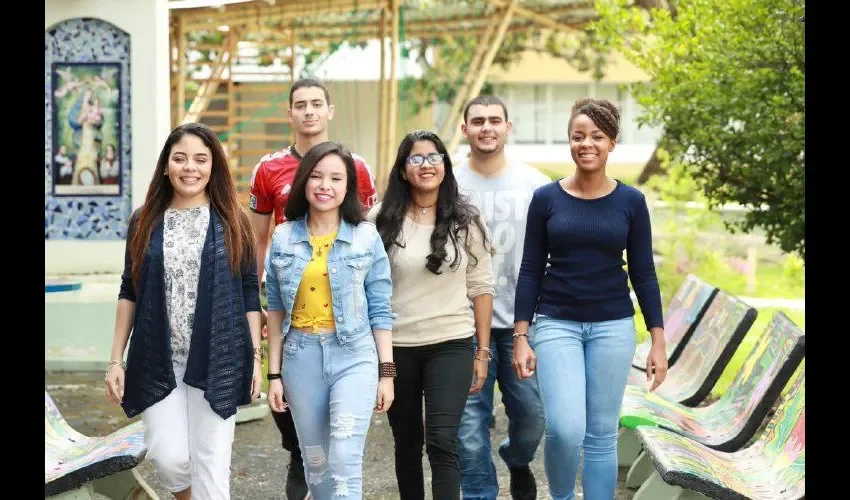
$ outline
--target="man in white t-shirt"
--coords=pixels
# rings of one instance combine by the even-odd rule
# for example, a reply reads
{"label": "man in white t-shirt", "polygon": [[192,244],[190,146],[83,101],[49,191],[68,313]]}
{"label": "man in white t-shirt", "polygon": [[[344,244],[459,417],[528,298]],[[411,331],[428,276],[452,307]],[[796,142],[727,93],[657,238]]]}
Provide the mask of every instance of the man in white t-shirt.
{"label": "man in white t-shirt", "polygon": [[[552,180],[529,165],[507,158],[505,154],[505,142],[512,129],[505,104],[496,96],[480,95],[465,105],[462,131],[470,146],[470,158],[456,168],[454,173],[462,193],[470,197],[486,218],[494,253],[492,261],[496,290],[490,342],[492,358],[487,379],[481,391],[468,398],[459,429],[459,453],[463,499],[496,499],[499,491],[495,466],[490,449],[490,425],[494,402],[494,385],[498,381],[509,422],[508,437],[499,446],[499,454],[509,469],[511,477],[510,491],[512,499],[531,500],[536,499],[536,483],[528,464],[532,461],[544,431],[544,415],[535,376],[520,381],[512,367],[514,298],[521,261],[528,207],[534,190]],[[516,341],[527,341],[523,336]]]}

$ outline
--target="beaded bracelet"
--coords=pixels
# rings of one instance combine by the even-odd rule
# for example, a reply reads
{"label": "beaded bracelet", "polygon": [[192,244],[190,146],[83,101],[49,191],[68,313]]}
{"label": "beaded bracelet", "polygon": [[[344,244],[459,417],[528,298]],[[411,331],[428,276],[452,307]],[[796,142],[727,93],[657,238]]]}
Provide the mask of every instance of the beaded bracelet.
{"label": "beaded bracelet", "polygon": [[396,366],[394,362],[383,362],[379,364],[379,378],[387,377],[394,378],[397,376]]}

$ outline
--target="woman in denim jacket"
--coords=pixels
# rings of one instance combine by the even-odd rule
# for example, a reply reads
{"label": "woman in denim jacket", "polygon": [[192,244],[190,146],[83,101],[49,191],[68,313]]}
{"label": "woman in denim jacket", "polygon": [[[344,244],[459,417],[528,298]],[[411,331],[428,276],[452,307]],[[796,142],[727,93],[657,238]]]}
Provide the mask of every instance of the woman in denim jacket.
{"label": "woman in denim jacket", "polygon": [[312,497],[317,500],[343,498],[362,499],[362,457],[373,408],[379,412],[386,412],[394,399],[393,378],[395,374],[391,334],[394,315],[389,304],[392,288],[389,262],[381,239],[374,225],[364,221],[357,193],[355,164],[350,152],[341,143],[325,142],[311,148],[300,162],[285,213],[287,222],[276,227],[266,263],[267,277],[269,364],[269,404],[274,411],[281,412],[285,410],[284,398],[292,412],[304,460],[305,474]]}

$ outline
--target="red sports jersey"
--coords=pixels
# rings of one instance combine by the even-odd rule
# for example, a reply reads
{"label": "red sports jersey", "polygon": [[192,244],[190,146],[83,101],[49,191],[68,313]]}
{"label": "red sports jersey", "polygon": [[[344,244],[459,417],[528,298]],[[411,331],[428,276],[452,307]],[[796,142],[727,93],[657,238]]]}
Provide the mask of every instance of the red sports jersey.
{"label": "red sports jersey", "polygon": [[[280,151],[265,155],[254,168],[250,181],[250,190],[249,205],[251,210],[260,214],[270,214],[274,212],[275,224],[281,224],[286,220],[284,211],[301,157],[294,148],[288,147]],[[377,202],[377,194],[373,176],[368,166],[363,158],[353,153],[357,175],[358,196],[360,200],[366,207],[370,207]]]}

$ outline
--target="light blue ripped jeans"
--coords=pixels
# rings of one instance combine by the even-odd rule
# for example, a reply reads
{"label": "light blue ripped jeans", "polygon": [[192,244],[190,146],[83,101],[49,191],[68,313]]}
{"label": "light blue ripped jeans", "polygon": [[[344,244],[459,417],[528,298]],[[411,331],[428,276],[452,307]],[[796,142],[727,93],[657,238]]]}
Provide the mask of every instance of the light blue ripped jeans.
{"label": "light blue ripped jeans", "polygon": [[292,414],[304,462],[305,475],[312,498],[316,500],[347,499],[358,500],[362,498],[362,463],[366,437],[376,401],[378,377],[378,359],[375,341],[373,335],[365,335],[347,346],[340,345],[335,334],[310,334],[291,329],[284,338],[282,377],[285,396]]}
{"label": "light blue ripped jeans", "polygon": [[631,362],[635,349],[635,331],[633,317],[603,322],[576,322],[539,315],[531,331],[530,344],[537,358],[536,373],[546,421],[544,452],[544,462],[551,498],[555,500],[573,500],[580,455],[583,449],[582,486],[585,500],[611,500],[614,496],[618,474],[616,448],[619,415]]}

